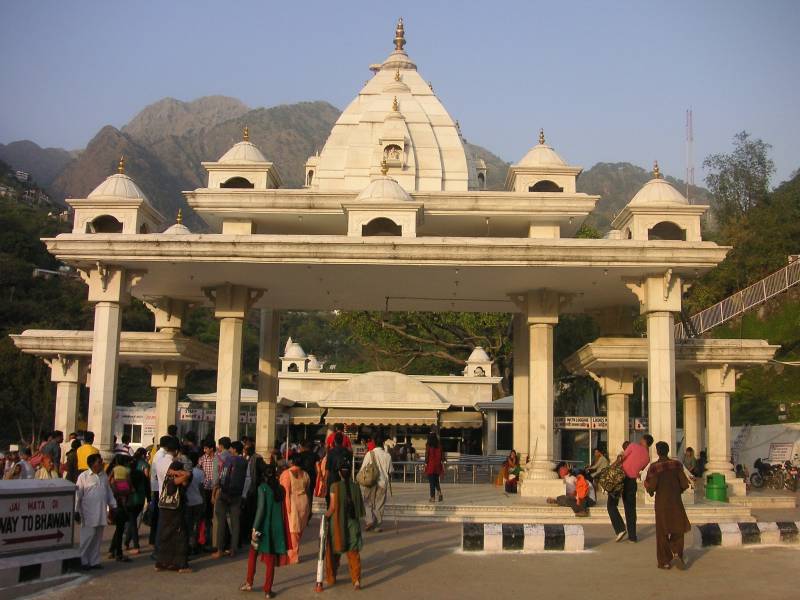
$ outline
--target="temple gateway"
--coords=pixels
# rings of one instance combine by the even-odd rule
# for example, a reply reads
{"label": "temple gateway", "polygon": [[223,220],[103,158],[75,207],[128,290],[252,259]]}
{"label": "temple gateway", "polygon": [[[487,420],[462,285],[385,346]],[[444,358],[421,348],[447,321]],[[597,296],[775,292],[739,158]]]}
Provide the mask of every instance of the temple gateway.
{"label": "temple gateway", "polygon": [[[236,437],[239,429],[243,327],[249,311],[260,311],[260,351],[256,413],[256,444],[263,452],[275,443],[281,351],[277,332],[281,310],[459,311],[512,313],[514,333],[513,398],[505,402],[513,411],[513,445],[529,462],[520,492],[525,496],[555,496],[564,489],[555,472],[553,329],[562,313],[591,312],[601,326],[602,337],[570,358],[569,367],[595,376],[607,399],[609,448],[615,449],[628,434],[628,401],[635,375],[647,377],[648,427],[654,437],[676,447],[676,403],[680,394],[685,404],[683,425],[694,446],[708,448],[708,469],[735,481],[730,460],[729,400],[739,369],[769,360],[776,348],[759,341],[676,340],[675,321],[686,285],[722,261],[729,249],[702,239],[700,220],[708,207],[691,204],[654,169],[653,177],[627,204],[603,239],[578,239],[575,234],[600,197],[575,192],[581,167],[568,165],[541,135],[528,153],[509,168],[504,191],[486,191],[486,166],[469,154],[459,129],[407,53],[403,21],[398,22],[392,51],[340,116],[320,154],[307,159],[303,189],[282,189],[279,171],[243,133],[243,139],[215,162],[205,162],[208,186],[184,193],[189,206],[208,226],[202,234],[165,220],[121,167],[85,198],[67,200],[74,210],[73,232],[44,240],[50,253],[80,272],[95,308],[93,332],[26,332],[14,338],[21,350],[47,359],[58,384],[55,428],[71,432],[77,419],[78,385],[90,382],[88,425],[100,450],[111,451],[120,361],[149,366],[156,391],[156,431],[159,436],[176,419],[178,393],[188,369],[216,366],[217,380],[214,435]],[[214,349],[185,338],[180,329],[188,305],[210,306],[220,324],[219,348]],[[132,295],[143,300],[155,315],[155,332],[139,336],[121,331],[121,312]],[[332,411],[364,410],[354,378],[349,393],[329,396]],[[647,338],[630,338],[629,306],[646,318]],[[421,394],[419,411],[433,411],[434,397]],[[730,493],[745,493],[732,482]]]}

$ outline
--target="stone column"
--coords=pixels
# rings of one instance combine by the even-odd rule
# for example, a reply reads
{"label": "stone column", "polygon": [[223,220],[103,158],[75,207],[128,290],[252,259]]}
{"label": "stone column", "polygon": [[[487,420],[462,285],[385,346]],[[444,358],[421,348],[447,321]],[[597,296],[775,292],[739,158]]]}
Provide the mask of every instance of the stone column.
{"label": "stone column", "polygon": [[280,320],[278,311],[267,309],[261,309],[260,322],[259,351],[258,396],[256,418],[256,450],[263,456],[268,456],[275,443],[276,437],[276,426],[279,364],[278,359],[279,351]]}
{"label": "stone column", "polygon": [[184,385],[186,372],[185,365],[179,362],[161,362],[150,365],[151,375],[151,385],[156,391],[156,441],[167,434],[168,426],[176,423],[178,392]]}
{"label": "stone column", "polygon": [[529,333],[529,452],[530,458],[520,492],[522,496],[533,497],[553,497],[563,494],[565,489],[564,483],[554,471],[554,384],[553,375],[554,365],[553,328],[558,321],[559,301],[558,293],[548,290],[537,290],[528,292],[526,300],[527,322]]}
{"label": "stone column", "polygon": [[178,334],[181,332],[183,322],[188,305],[185,301],[173,299],[168,297],[161,297],[144,303],[154,315],[155,319],[155,331],[159,332],[163,331]]}
{"label": "stone column", "polygon": [[677,377],[678,392],[683,404],[684,450],[689,447],[693,448],[696,456],[705,448],[705,398],[696,378],[689,373],[679,373]]}
{"label": "stone column", "polygon": [[54,424],[54,430],[63,431],[65,440],[69,434],[77,430],[78,408],[81,382],[85,380],[86,368],[86,361],[78,358],[59,355],[46,361],[51,369],[51,379],[56,385],[56,400]]}
{"label": "stone column", "polygon": [[88,299],[95,304],[94,315],[94,331],[91,364],[91,382],[89,399],[88,430],[93,431],[95,435],[94,446],[107,455],[113,453],[113,422],[116,402],[121,324],[121,307],[130,300],[130,287],[135,284],[139,276],[119,267],[98,264],[80,273],[82,277],[89,287]]}
{"label": "stone column", "polygon": [[611,460],[622,451],[622,444],[629,438],[629,397],[633,392],[633,371],[620,369],[613,372],[593,375],[606,399],[608,426],[608,455]]}
{"label": "stone column", "polygon": [[[647,323],[648,355],[648,410],[649,433],[653,436],[655,441],[665,441],[669,444],[671,455],[676,451],[676,395],[675,372],[674,313],[680,311],[682,287],[680,279],[669,269],[662,275],[652,275],[635,282],[628,282],[628,287],[639,297],[641,313],[646,315]],[[654,446],[650,453],[655,456]]]}
{"label": "stone column", "polygon": [[238,438],[241,386],[243,327],[246,314],[251,305],[262,294],[246,287],[227,284],[208,291],[215,305],[215,317],[220,320],[217,380],[215,439],[226,436],[234,440]]}
{"label": "stone column", "polygon": [[725,476],[729,495],[746,495],[746,485],[743,479],[736,479],[734,468],[730,461],[731,453],[730,414],[730,393],[735,391],[736,374],[734,369],[726,364],[703,367],[700,373],[700,378],[705,393],[706,409],[708,460],[706,467],[706,473],[720,473]]}
{"label": "stone column", "polygon": [[528,387],[529,383],[528,373],[529,365],[529,333],[526,320],[526,315],[522,313],[513,314],[513,446],[524,465],[529,453],[529,442],[530,438],[529,425]]}

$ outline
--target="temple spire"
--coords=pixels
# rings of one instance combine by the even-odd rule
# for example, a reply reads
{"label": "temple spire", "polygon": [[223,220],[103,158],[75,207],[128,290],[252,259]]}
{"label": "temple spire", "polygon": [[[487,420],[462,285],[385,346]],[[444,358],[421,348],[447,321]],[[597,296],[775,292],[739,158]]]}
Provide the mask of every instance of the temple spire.
{"label": "temple spire", "polygon": [[392,106],[392,110],[395,112],[399,112],[399,102],[397,97],[395,96],[393,100]]}
{"label": "temple spire", "polygon": [[245,125],[243,128],[243,141],[248,142],[249,140],[249,130],[248,126]]}
{"label": "temple spire", "polygon": [[176,223],[178,224],[182,224],[182,210],[180,207],[177,212],[176,219]]}
{"label": "temple spire", "polygon": [[117,171],[120,175],[125,173],[125,159],[124,155],[122,156],[121,156],[118,162]]}
{"label": "temple spire", "polygon": [[654,160],[653,170],[652,174],[655,179],[659,179],[661,178],[661,174],[657,160],[655,162]]}
{"label": "temple spire", "polygon": [[539,137],[539,143],[540,145],[544,145],[545,143],[545,137],[543,128],[540,128]]}
{"label": "temple spire", "polygon": [[402,16],[398,21],[396,28],[394,42],[396,51],[404,52],[403,51],[406,42],[404,35],[404,26]]}
{"label": "temple spire", "polygon": [[381,173],[383,176],[387,176],[389,168],[388,164],[385,158],[384,158],[381,163]]}

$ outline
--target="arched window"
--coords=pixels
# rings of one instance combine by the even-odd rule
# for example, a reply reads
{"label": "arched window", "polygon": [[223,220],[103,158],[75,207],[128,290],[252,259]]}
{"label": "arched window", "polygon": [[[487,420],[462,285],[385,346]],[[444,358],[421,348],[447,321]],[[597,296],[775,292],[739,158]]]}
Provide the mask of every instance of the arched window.
{"label": "arched window", "polygon": [[558,186],[555,182],[548,180],[542,180],[533,185],[529,187],[529,192],[563,192],[563,187]]}
{"label": "arched window", "polygon": [[398,164],[402,162],[403,150],[398,145],[394,144],[389,144],[384,149],[384,159],[390,164]]}
{"label": "arched window", "polygon": [[479,183],[479,187],[482,189],[485,188],[485,175],[482,173],[478,173],[477,178]]}
{"label": "arched window", "polygon": [[297,364],[295,363],[291,363],[288,368],[288,372],[298,372],[299,370],[299,368]]}
{"label": "arched window", "polygon": [[91,222],[87,223],[87,233],[122,233],[123,228],[123,224],[113,216],[109,215],[102,215],[93,219]]}
{"label": "arched window", "polygon": [[362,236],[402,236],[402,227],[396,224],[390,219],[383,217],[379,217],[362,226]]}
{"label": "arched window", "polygon": [[238,177],[233,177],[224,182],[219,186],[222,188],[247,189],[253,189],[255,185],[245,178],[237,176]]}
{"label": "arched window", "polygon": [[485,375],[485,370],[481,367],[479,366],[474,369],[474,371],[473,375],[476,377],[484,377]]}
{"label": "arched window", "polygon": [[686,231],[673,222],[663,221],[650,228],[648,232],[648,240],[673,240],[686,241]]}
{"label": "arched window", "polygon": [[307,178],[306,185],[310,186],[312,183],[314,175],[314,171],[313,170],[309,170],[307,174]]}

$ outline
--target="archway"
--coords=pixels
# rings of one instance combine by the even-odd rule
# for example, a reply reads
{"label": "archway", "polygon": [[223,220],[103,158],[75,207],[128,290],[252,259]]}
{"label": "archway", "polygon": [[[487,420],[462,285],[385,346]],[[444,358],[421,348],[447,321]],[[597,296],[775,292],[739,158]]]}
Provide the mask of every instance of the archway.
{"label": "archway", "polygon": [[555,182],[548,180],[542,180],[533,185],[529,187],[529,192],[563,192],[563,187],[558,186]]}
{"label": "archway", "polygon": [[392,220],[384,217],[379,217],[362,226],[362,236],[366,237],[371,236],[402,236],[402,227],[393,222]]}
{"label": "archway", "polygon": [[122,233],[123,227],[123,223],[111,215],[102,215],[95,218],[87,224],[87,233]]}
{"label": "archway", "polygon": [[231,178],[224,182],[219,186],[222,188],[247,189],[253,189],[255,185],[245,178],[243,177],[237,176]]}
{"label": "archway", "polygon": [[667,240],[686,241],[686,231],[673,222],[663,221],[650,228],[648,232],[648,240]]}
{"label": "archway", "polygon": [[309,186],[312,184],[313,179],[314,175],[314,171],[313,170],[309,170],[307,174],[307,178],[306,185]]}

